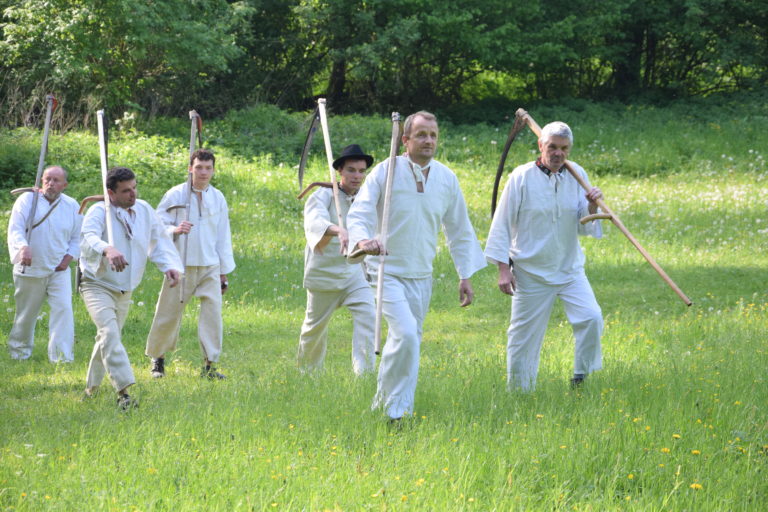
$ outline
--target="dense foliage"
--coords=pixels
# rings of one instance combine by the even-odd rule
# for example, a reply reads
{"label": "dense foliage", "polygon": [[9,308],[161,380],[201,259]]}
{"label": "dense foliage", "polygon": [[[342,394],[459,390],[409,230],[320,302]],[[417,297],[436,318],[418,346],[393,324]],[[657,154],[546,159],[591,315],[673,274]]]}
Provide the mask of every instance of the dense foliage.
{"label": "dense foliage", "polygon": [[513,97],[527,100],[572,97],[627,100],[656,99],[748,89],[765,84],[768,73],[766,46],[768,3],[742,0],[691,0],[684,2],[617,0],[596,3],[588,0],[535,0],[527,3],[504,0],[229,0],[166,0],[159,2],[124,0],[1,0],[0,61],[2,123],[13,126],[35,122],[45,92],[54,90],[66,105],[56,120],[65,127],[86,124],[96,105],[176,115],[194,107],[209,117],[260,102],[296,109],[307,108],[315,95],[326,95],[336,112],[382,112],[420,108],[440,109],[454,104]]}

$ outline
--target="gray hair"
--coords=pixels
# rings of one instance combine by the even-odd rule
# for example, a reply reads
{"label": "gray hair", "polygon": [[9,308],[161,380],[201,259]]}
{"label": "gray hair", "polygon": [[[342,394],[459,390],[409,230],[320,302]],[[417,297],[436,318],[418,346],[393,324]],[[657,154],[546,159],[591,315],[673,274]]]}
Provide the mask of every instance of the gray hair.
{"label": "gray hair", "polygon": [[429,112],[423,110],[412,114],[407,117],[404,123],[403,132],[403,136],[409,137],[410,135],[411,129],[413,122],[416,117],[421,117],[428,121],[433,121],[437,122],[436,116]]}
{"label": "gray hair", "polygon": [[539,140],[547,140],[552,136],[567,138],[572,146],[573,144],[573,135],[571,129],[565,122],[556,121],[548,124],[543,127]]}

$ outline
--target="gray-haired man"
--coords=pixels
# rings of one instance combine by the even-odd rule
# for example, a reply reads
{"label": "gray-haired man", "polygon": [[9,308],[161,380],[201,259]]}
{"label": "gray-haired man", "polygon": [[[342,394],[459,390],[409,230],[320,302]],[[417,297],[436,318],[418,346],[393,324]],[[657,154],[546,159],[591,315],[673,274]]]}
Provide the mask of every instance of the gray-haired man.
{"label": "gray-haired man", "polygon": [[[498,266],[499,274],[498,286],[501,292],[513,296],[511,320],[508,330],[507,358],[508,388],[528,390],[535,386],[542,342],[555,298],[559,297],[563,303],[576,340],[572,386],[579,385],[587,374],[602,368],[600,340],[603,327],[601,311],[584,271],[584,256],[578,241],[578,235],[603,236],[599,219],[581,226],[579,218],[597,211],[596,201],[603,195],[595,186],[585,195],[577,182],[563,166],[573,145],[573,133],[565,123],[555,122],[544,126],[538,144],[541,154],[537,160],[517,167],[511,174],[503,192],[492,222],[485,250],[486,260]],[[586,173],[581,167],[571,162],[574,169],[587,181]]]}

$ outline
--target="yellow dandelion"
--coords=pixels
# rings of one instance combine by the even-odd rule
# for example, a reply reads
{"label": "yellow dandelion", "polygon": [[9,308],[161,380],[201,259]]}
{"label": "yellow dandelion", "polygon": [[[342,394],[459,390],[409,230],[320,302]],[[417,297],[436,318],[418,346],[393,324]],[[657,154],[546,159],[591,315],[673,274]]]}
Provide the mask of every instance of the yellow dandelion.
{"label": "yellow dandelion", "polygon": [[628,474],[627,478],[631,480],[634,479],[634,474],[630,473],[631,474]]}
{"label": "yellow dandelion", "polygon": [[703,486],[701,484],[697,483],[692,483],[689,487],[694,490],[702,490],[703,488]]}
{"label": "yellow dandelion", "polygon": [[691,454],[695,455],[699,455],[701,454],[700,450],[695,450],[695,449],[691,451]]}
{"label": "yellow dandelion", "polygon": [[544,417],[544,415],[540,414],[536,414],[536,418],[539,419],[543,419]]}
{"label": "yellow dandelion", "polygon": [[567,445],[562,445],[561,444],[560,449],[566,449],[567,447]]}
{"label": "yellow dandelion", "polygon": [[151,467],[147,469],[147,472],[150,474],[155,474],[157,473],[157,469],[153,467]]}
{"label": "yellow dandelion", "polygon": [[48,500],[52,499],[51,498],[51,496],[47,495],[45,495],[45,499]]}
{"label": "yellow dandelion", "polygon": [[670,453],[670,449],[666,447],[662,447],[660,451],[663,453]]}
{"label": "yellow dandelion", "polygon": [[681,439],[681,435],[676,433],[677,434],[673,434],[672,437],[674,439]]}
{"label": "yellow dandelion", "polygon": [[629,495],[625,497],[626,502],[627,501],[631,501],[631,495],[630,497]]}
{"label": "yellow dandelion", "polygon": [[401,502],[406,502],[408,498],[407,495],[402,495],[401,498]]}

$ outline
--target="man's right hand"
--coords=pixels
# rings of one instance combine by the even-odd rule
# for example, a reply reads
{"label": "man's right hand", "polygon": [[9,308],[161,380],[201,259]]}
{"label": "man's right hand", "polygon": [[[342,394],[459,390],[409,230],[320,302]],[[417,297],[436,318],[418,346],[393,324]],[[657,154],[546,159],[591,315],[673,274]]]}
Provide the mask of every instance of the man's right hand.
{"label": "man's right hand", "polygon": [[498,286],[501,292],[508,295],[514,295],[514,291],[516,290],[516,282],[512,271],[509,265],[510,264],[500,263],[498,265],[499,273]]}
{"label": "man's right hand", "polygon": [[382,249],[381,245],[379,241],[375,239],[371,239],[369,240],[362,240],[357,243],[356,249],[366,254],[371,255],[379,255]]}
{"label": "man's right hand", "polygon": [[30,246],[24,246],[19,250],[20,261],[19,261],[22,266],[30,266],[32,263],[32,251]]}
{"label": "man's right hand", "polygon": [[109,246],[104,249],[104,255],[109,263],[112,270],[119,272],[123,271],[128,265],[127,261],[121,252],[112,246]]}
{"label": "man's right hand", "polygon": [[193,226],[193,224],[187,221],[183,221],[177,226],[176,226],[174,230],[174,234],[178,235],[183,234],[188,234]]}

